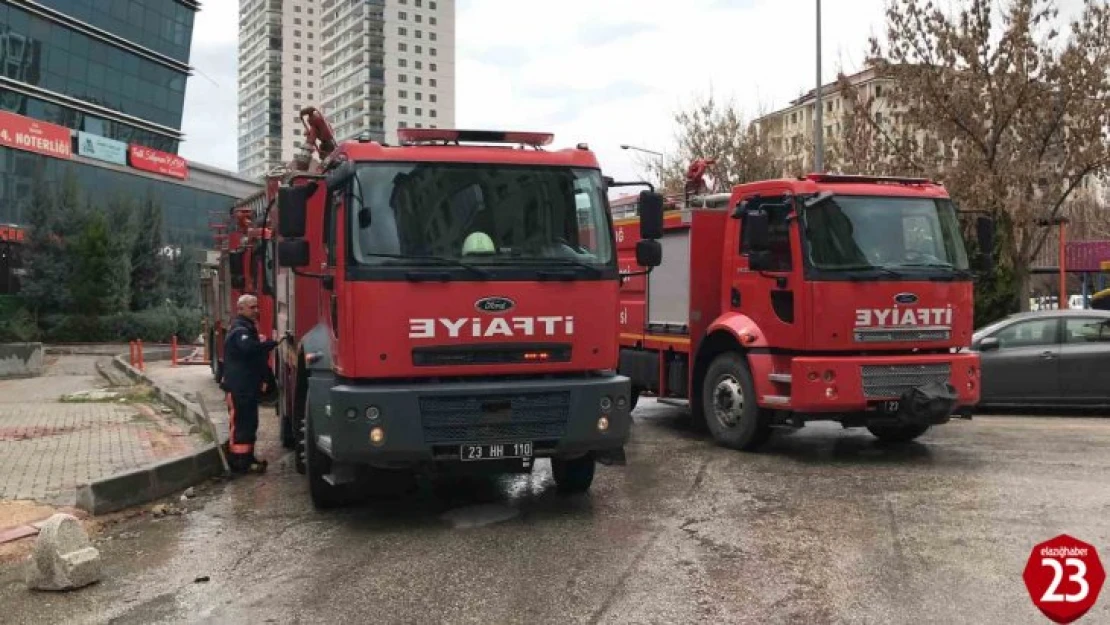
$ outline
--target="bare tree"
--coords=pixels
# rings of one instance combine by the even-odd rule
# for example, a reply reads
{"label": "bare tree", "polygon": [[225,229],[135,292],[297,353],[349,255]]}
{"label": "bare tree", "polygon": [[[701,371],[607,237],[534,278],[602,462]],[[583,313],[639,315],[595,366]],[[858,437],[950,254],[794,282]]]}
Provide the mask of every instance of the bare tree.
{"label": "bare tree", "polygon": [[754,124],[740,113],[732,101],[721,103],[711,94],[699,100],[691,107],[675,114],[674,119],[677,126],[675,137],[675,148],[667,153],[662,162],[657,159],[642,159],[641,163],[668,193],[677,193],[683,190],[687,168],[694,160],[704,158],[717,160],[712,173],[720,190],[725,190],[731,185],[753,180],[780,177],[783,172],[782,162],[774,153],[765,137],[758,132]]}
{"label": "bare tree", "polygon": [[1012,272],[1017,288],[1010,302],[1028,308],[1029,266],[1053,230],[1037,224],[1059,216],[1087,177],[1107,173],[1110,163],[1110,8],[1104,0],[1084,0],[1082,12],[1071,24],[1063,25],[1051,0],[964,0],[955,15],[946,14],[930,0],[891,0],[886,11],[888,31],[883,42],[872,38],[869,64],[894,86],[884,98],[888,113],[880,120],[873,103],[858,97],[844,78],[840,84],[859,106],[849,112],[843,159],[855,169],[923,173],[943,180],[962,207],[989,212],[1000,226],[996,254],[1003,269]]}

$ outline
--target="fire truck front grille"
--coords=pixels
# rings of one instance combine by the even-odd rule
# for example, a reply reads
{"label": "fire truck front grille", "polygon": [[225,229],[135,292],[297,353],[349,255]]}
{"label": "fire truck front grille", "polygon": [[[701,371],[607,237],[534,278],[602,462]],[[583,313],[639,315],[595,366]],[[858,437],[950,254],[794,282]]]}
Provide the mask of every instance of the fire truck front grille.
{"label": "fire truck front grille", "polygon": [[952,333],[948,327],[912,327],[910,328],[879,328],[855,329],[854,334],[855,341],[863,343],[902,342],[949,341]]}
{"label": "fire truck front grille", "polygon": [[476,397],[426,397],[419,400],[425,443],[430,444],[555,440],[564,436],[570,408],[570,394],[566,392],[550,392]]}
{"label": "fire truck front grille", "polygon": [[919,386],[932,382],[947,383],[950,378],[951,368],[949,363],[921,365],[862,365],[862,379],[865,398],[870,399],[897,398],[907,391]]}

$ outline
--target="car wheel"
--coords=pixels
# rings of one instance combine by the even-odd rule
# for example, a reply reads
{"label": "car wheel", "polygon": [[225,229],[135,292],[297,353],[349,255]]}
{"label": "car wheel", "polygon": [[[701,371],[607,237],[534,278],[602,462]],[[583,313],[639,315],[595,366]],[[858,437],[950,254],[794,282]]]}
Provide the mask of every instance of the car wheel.
{"label": "car wheel", "polygon": [[761,446],[771,435],[770,413],[757,405],[753,379],[743,356],[732,351],[717,356],[708,368],[702,387],[702,403],[705,423],[715,440],[722,446],[738,450],[751,451]]}

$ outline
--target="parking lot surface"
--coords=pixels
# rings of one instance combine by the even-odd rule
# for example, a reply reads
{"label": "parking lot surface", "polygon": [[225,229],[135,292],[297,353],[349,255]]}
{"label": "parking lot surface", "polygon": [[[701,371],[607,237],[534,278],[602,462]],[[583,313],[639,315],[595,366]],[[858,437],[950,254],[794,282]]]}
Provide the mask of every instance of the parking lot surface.
{"label": "parking lot surface", "polygon": [[[725,450],[683,424],[680,410],[645,400],[638,409],[627,467],[600,467],[590,495],[570,498],[555,494],[546,460],[526,477],[421,482],[416,491],[326,514],[312,510],[304,478],[293,471],[288,454],[266,474],[205,488],[182,515],[126,522],[98,541],[105,560],[105,581],[76,593],[43,597],[25,590],[14,566],[0,567],[0,604],[15,623],[160,623],[164,622],[279,623],[378,621],[397,623],[1048,623],[1031,603],[1021,576],[1033,545],[1066,532],[1110,554],[1110,418],[988,416],[936,428],[914,444],[888,448],[865,432],[820,424],[776,438],[758,455]],[[264,415],[265,454],[280,457],[273,414]],[[1104,594],[1084,622],[1110,621],[1110,602]]]}

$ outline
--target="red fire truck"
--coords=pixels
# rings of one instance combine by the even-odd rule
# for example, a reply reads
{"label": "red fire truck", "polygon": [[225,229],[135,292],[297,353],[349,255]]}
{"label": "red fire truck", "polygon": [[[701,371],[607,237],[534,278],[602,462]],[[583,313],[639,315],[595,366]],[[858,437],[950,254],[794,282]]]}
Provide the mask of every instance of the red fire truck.
{"label": "red fire truck", "polygon": [[[204,278],[202,285],[203,301],[207,319],[206,342],[209,348],[209,360],[214,378],[219,380],[222,375],[224,338],[231,321],[236,313],[236,303],[241,294],[252,293],[259,296],[260,315],[258,324],[261,331],[268,335],[276,331],[272,282],[267,283],[265,276],[272,275],[272,249],[270,231],[264,227],[267,210],[272,207],[278,180],[269,180],[267,188],[236,202],[227,213],[210,224],[218,253],[215,265]],[[266,272],[267,262],[271,270]]]}
{"label": "red fire truck", "polygon": [[[302,114],[307,136],[302,155],[268,192],[277,201],[258,224],[278,263],[259,286],[272,289],[277,333],[287,339],[277,351],[278,414],[295,448],[295,468],[308,476],[311,496],[318,508],[339,505],[362,479],[418,470],[528,472],[538,458],[550,458],[554,479],[560,492],[581,492],[591,487],[596,463],[622,464],[631,424],[631,380],[616,373],[620,279],[607,189],[620,184],[604,177],[587,145],[549,152],[550,134],[410,128],[399,130],[400,145],[385,145],[365,136],[337,146],[320,112],[308,107]],[[659,263],[663,198],[650,189],[641,193],[641,225],[637,261],[649,269]]]}
{"label": "red fire truck", "polygon": [[[813,419],[839,421],[845,427],[866,427],[881,440],[909,441],[956,415],[969,416],[980,395],[978,355],[957,349],[969,345],[973,330],[973,280],[956,207],[940,184],[920,179],[819,175],[738,185],[729,193],[702,193],[703,162],[692,167],[693,192],[675,200],[665,215],[661,265],[648,275],[631,279],[622,287],[620,372],[632,378],[634,399],[642,392],[689,407],[696,424],[704,424],[720,445],[748,451],[762,445],[774,427],[799,428]],[[637,217],[616,220],[622,268],[635,268],[632,252]],[[982,216],[974,222],[981,249],[992,249],[993,222]]]}

